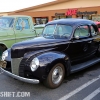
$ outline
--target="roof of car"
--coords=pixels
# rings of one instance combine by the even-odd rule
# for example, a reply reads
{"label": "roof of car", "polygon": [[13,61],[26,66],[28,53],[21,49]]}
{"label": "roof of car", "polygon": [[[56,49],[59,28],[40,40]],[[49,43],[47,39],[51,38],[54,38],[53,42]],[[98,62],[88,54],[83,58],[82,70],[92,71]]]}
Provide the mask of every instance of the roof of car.
{"label": "roof of car", "polygon": [[53,24],[67,24],[71,25],[80,24],[85,24],[86,23],[91,24],[95,24],[93,21],[85,19],[72,18],[68,18],[64,19],[60,19],[51,21],[46,24],[46,25]]}

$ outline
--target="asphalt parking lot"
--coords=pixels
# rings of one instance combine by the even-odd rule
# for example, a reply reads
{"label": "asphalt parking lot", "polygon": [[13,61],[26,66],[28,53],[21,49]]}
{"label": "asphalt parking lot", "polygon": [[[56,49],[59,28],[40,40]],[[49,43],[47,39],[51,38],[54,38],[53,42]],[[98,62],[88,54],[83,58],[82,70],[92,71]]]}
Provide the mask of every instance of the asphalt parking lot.
{"label": "asphalt parking lot", "polygon": [[[49,89],[44,86],[41,83],[36,85],[32,84],[25,83],[14,79],[2,73],[0,75],[0,93],[3,92],[16,92],[14,93],[21,92],[29,92],[30,94],[30,96],[28,97],[12,97],[14,96],[9,97],[0,97],[0,100],[31,100],[100,100],[100,63],[99,63],[95,65],[90,67],[90,68],[84,70],[73,74],[68,77],[66,77],[63,83],[59,88],[55,89]],[[1,93],[0,95],[1,96]]]}

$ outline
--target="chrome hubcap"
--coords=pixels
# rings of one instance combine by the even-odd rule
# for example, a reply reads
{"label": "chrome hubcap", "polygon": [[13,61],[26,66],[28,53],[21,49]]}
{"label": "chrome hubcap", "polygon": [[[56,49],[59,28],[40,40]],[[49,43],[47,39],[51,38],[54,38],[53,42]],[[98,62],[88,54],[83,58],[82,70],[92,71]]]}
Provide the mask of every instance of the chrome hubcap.
{"label": "chrome hubcap", "polygon": [[63,76],[63,69],[59,66],[57,66],[54,70],[52,74],[52,81],[54,84],[58,84],[61,80]]}

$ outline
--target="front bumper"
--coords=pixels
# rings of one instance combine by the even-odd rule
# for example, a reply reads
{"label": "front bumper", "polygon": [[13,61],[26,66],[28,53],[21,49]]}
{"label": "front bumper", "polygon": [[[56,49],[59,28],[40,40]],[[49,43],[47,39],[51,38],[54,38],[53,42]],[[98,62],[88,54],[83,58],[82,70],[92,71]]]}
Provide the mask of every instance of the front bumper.
{"label": "front bumper", "polygon": [[13,74],[10,72],[5,70],[1,67],[0,66],[1,71],[9,76],[19,80],[27,83],[38,84],[39,82],[39,80],[35,79],[30,79],[18,76],[18,75]]}

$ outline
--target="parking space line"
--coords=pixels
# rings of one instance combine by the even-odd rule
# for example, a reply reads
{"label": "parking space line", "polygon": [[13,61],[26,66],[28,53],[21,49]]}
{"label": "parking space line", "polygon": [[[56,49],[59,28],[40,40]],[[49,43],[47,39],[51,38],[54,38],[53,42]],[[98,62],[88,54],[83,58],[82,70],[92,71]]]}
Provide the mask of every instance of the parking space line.
{"label": "parking space line", "polygon": [[66,100],[74,95],[79,92],[83,89],[95,82],[100,79],[100,74],[98,77],[91,80],[81,86],[69,93],[59,99],[60,100]]}
{"label": "parking space line", "polygon": [[85,98],[82,100],[90,100],[94,97],[99,93],[100,93],[100,88],[97,89]]}
{"label": "parking space line", "polygon": [[0,67],[0,74],[4,73],[3,72],[3,70],[2,72]]}

